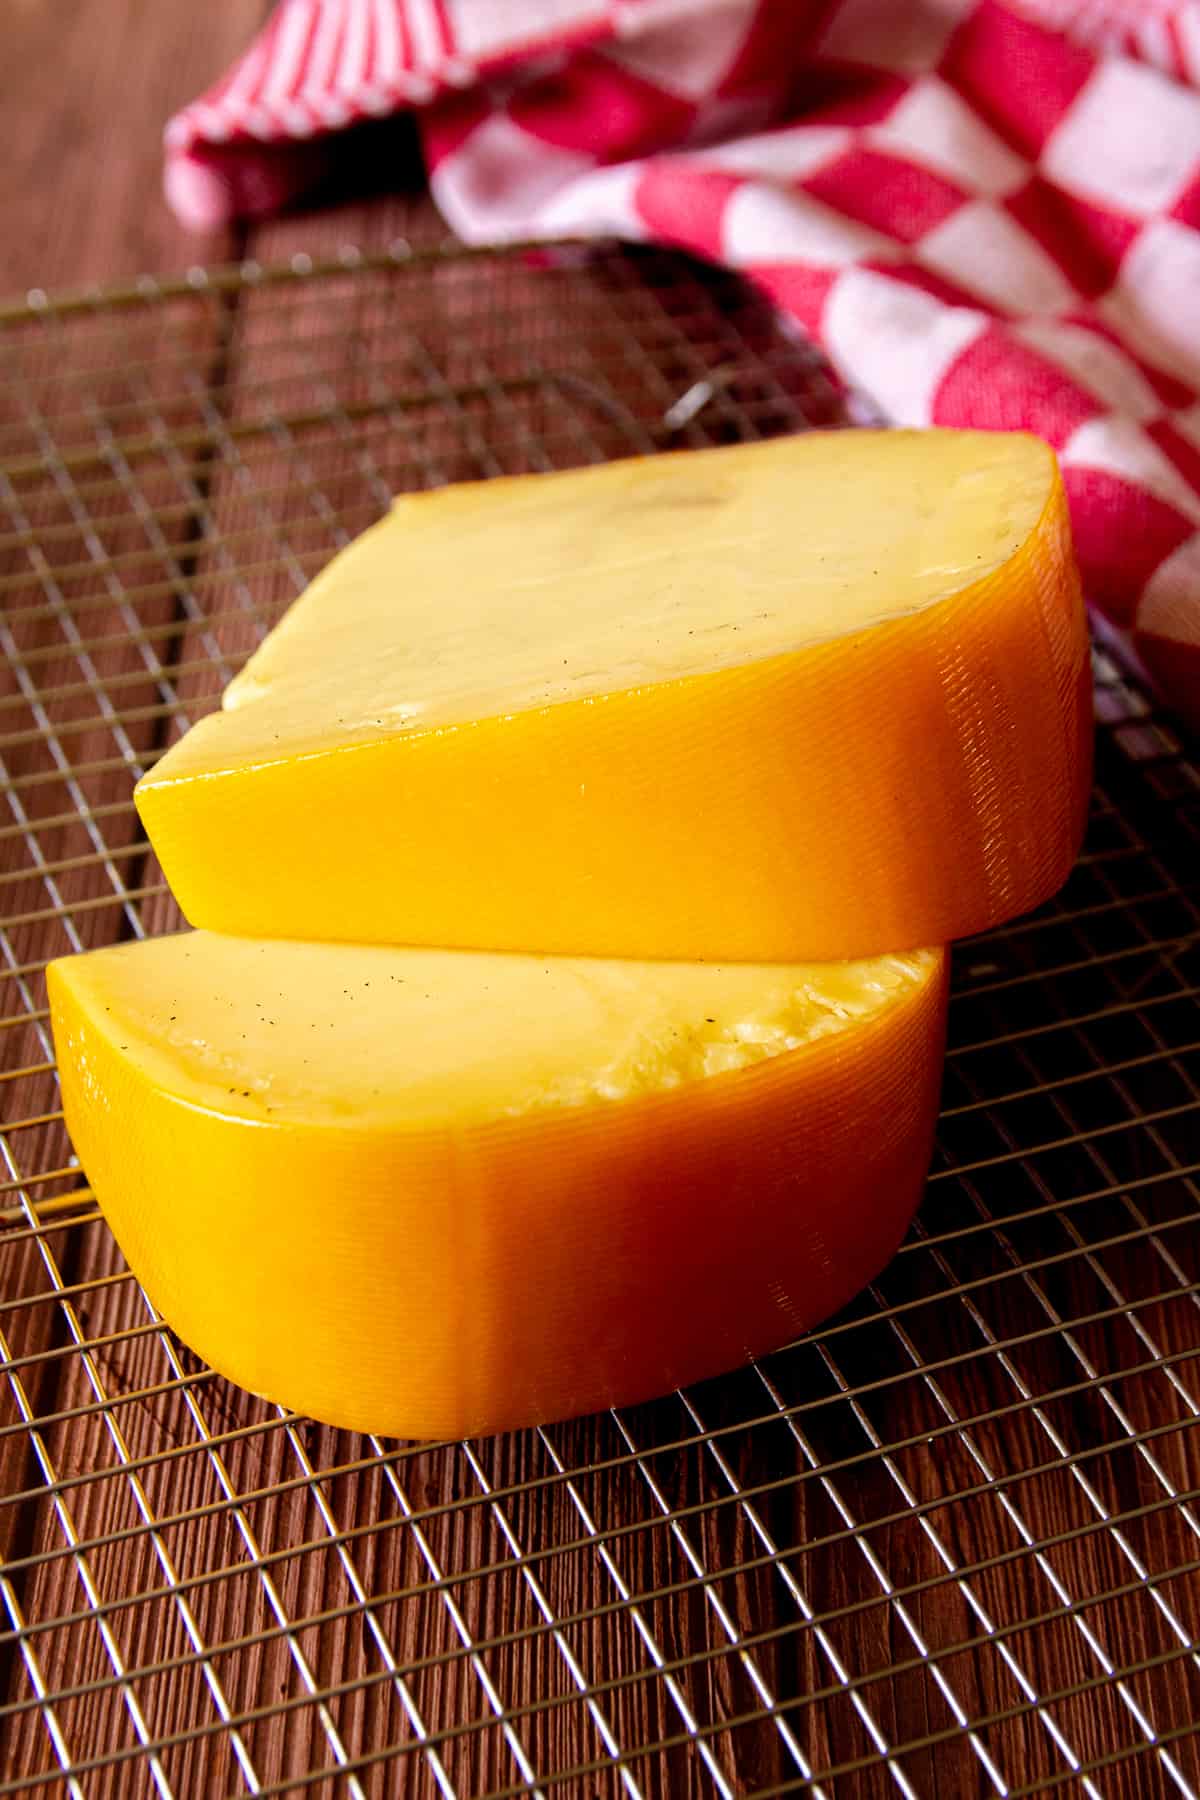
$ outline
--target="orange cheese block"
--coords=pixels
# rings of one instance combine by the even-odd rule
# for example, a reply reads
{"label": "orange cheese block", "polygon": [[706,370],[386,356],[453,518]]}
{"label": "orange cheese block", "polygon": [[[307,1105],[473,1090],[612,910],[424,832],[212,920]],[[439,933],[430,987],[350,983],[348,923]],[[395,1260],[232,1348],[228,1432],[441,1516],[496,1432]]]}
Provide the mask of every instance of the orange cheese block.
{"label": "orange cheese block", "polygon": [[260,1394],[335,1425],[409,1437],[450,1437],[520,1426],[653,1396],[779,1346],[845,1302],[891,1256],[915,1209],[926,1173],[940,1079],[946,962],[940,950],[818,966],[648,964],[243,940],[197,933],[111,948],[52,963],[47,974],[66,1119],[87,1176],[130,1265],[171,1326],[218,1370]]}
{"label": "orange cheese block", "polygon": [[406,498],[324,570],[227,691],[223,707],[174,744],[136,790],[141,817],[188,920],[229,933],[622,956],[787,961],[861,956],[945,940],[991,926],[1046,899],[1065,878],[1079,845],[1090,778],[1090,695],[1087,638],[1061,480],[1052,452],[1031,436],[935,431],[825,434],[456,487]]}

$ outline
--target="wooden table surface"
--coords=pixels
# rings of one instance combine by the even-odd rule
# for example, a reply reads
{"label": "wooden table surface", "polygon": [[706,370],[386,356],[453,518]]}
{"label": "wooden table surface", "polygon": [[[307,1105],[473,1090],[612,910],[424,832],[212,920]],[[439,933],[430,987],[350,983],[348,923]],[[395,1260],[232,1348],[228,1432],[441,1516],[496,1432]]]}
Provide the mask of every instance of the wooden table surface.
{"label": "wooden table surface", "polygon": [[[0,1354],[11,1357],[0,1422],[0,1512],[0,1784],[0,1792],[202,1796],[232,1792],[476,1794],[546,1778],[548,1794],[733,1795],[805,1790],[855,1796],[1048,1791],[1117,1797],[1200,1794],[1200,1442],[1200,1211],[1200,1107],[1195,808],[1179,749],[1109,669],[1094,821],[1081,869],[1054,908],[958,958],[943,1138],[921,1230],[858,1318],[750,1374],[626,1415],[458,1450],[382,1446],[287,1421],[210,1377],[156,1329],[99,1225],[0,1234]],[[154,755],[183,713],[213,704],[226,666],[390,488],[451,477],[647,447],[668,402],[714,366],[754,365],[679,442],[794,425],[793,345],[701,277],[613,256],[592,272],[545,277],[511,259],[431,278],[345,280],[130,315],[122,344],[83,320],[19,350],[22,395],[67,455],[39,467],[36,434],[0,411],[0,461],[12,451],[0,559],[11,634],[3,739],[11,800],[31,830],[0,832],[9,972],[25,999],[6,1041],[6,1124],[24,1128],[5,1199],[70,1190],[39,1014],[44,956],[129,933],[106,872],[152,929],[177,923],[129,811],[130,763]],[[169,0],[10,0],[3,20],[0,296],[69,289],[251,256],[262,262],[441,236],[427,198],[362,157],[378,191],[207,240],[182,233],[159,197],[162,122],[225,67],[269,11],[267,0],[172,6]],[[57,356],[93,388],[143,460],[127,470],[59,398]],[[489,412],[455,396],[481,361],[514,379]],[[204,378],[186,394],[153,386],[167,352]],[[67,733],[83,785],[70,789],[53,747]],[[107,371],[144,353],[144,393]],[[441,397],[437,417],[408,405],[416,381]],[[434,1730],[440,1746],[374,1766]],[[521,373],[531,356],[553,370],[542,391]],[[180,436],[147,450],[146,420]]]}
{"label": "wooden table surface", "polygon": [[[227,262],[246,255],[272,261],[301,249],[316,254],[352,241],[365,248],[385,244],[413,224],[433,230],[433,212],[423,200],[377,192],[371,198],[328,201],[282,221],[197,236],[176,223],[161,196],[162,132],[167,119],[214,80],[250,41],[271,10],[271,0],[219,0],[200,6],[170,4],[170,0],[72,0],[69,10],[51,0],[7,0],[0,26],[0,112],[6,123],[6,154],[0,170],[0,300],[18,297],[33,288],[55,291],[116,282],[146,272],[175,275],[194,264]],[[383,170],[374,170],[375,184],[387,188]]]}

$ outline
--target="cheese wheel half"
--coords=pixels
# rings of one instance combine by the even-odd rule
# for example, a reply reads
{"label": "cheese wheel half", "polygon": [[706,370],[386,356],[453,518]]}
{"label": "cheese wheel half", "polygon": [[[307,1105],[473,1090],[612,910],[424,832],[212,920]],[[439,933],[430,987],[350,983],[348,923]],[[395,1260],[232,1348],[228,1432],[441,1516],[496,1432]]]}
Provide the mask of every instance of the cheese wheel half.
{"label": "cheese wheel half", "polygon": [[614,956],[783,961],[861,956],[944,941],[994,925],[1043,901],[1064,881],[1080,842],[1090,777],[1090,687],[1087,637],[1061,479],[1051,450],[1026,435],[851,431],[623,462],[562,474],[494,480],[408,497],[324,570],[227,691],[224,706],[171,747],[136,790],[141,817],[188,921],[229,933]]}
{"label": "cheese wheel half", "polygon": [[269,1399],[339,1426],[415,1438],[485,1433],[645,1399],[777,1347],[843,1304],[885,1264],[907,1227],[926,1176],[940,1078],[945,1002],[945,954],[930,950],[855,963],[803,966],[648,964],[252,941],[195,933],[101,950],[51,964],[48,981],[65,1116],[85,1172],[128,1262],[173,1329],[220,1372]]}

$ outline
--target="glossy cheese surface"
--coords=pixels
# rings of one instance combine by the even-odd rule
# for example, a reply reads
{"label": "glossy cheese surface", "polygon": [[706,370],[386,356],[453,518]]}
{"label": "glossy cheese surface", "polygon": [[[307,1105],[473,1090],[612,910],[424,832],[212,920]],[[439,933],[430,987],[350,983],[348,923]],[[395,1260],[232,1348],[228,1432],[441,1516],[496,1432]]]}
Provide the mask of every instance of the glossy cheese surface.
{"label": "glossy cheese surface", "polygon": [[176,773],[206,755],[206,739],[233,763],[316,749],[580,701],[776,657],[925,607],[1002,567],[1035,530],[1047,499],[1050,457],[1020,438],[948,433],[811,437],[723,451],[622,461],[582,471],[460,485],[398,499],[387,516],[328,565],[224,693],[226,716],[196,729],[172,756]]}
{"label": "glossy cheese surface", "polygon": [[926,1170],[939,1082],[945,995],[944,955],[928,951],[840,966],[714,967],[253,942],[196,933],[93,952],[51,964],[48,981],[66,1119],[85,1171],[129,1263],[171,1325],[221,1372],[276,1401],[345,1427],[422,1437],[491,1431],[644,1398],[782,1343],[846,1301],[890,1256],[916,1206]]}
{"label": "glossy cheese surface", "polygon": [[967,934],[1038,903],[1063,880],[1078,844],[1089,773],[1086,633],[1057,466],[1044,444],[1019,434],[846,432],[625,462],[563,474],[471,484],[408,498],[325,569],[231,685],[220,712],[201,721],[139,784],[137,805],[190,922],[244,934],[613,955],[788,960],[869,954]]}

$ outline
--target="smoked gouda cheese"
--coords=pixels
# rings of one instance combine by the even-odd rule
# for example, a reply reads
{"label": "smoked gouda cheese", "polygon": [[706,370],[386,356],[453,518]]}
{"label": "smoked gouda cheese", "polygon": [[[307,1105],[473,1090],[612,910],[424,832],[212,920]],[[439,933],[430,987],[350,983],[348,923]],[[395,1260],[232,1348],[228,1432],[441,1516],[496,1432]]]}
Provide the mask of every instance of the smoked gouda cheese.
{"label": "smoked gouda cheese", "polygon": [[87,1176],[129,1264],[172,1328],[219,1371],[261,1395],[337,1426],[411,1437],[452,1437],[525,1425],[653,1396],[777,1347],[844,1303],[886,1263],[908,1225],[926,1174],[939,1085],[945,1005],[945,954],[930,950],[854,963],[801,966],[655,964],[251,941],[199,932],[100,950],[51,963],[47,975],[66,1120]]}
{"label": "smoked gouda cheese", "polygon": [[994,925],[1043,901],[1064,881],[1080,842],[1090,776],[1090,690],[1087,637],[1062,485],[1052,451],[1021,434],[852,431],[635,460],[572,472],[468,484],[408,497],[325,568],[228,689],[221,711],[200,721],[138,784],[137,805],[166,875],[191,923],[237,934],[606,955],[785,962],[860,956],[940,942]]}

